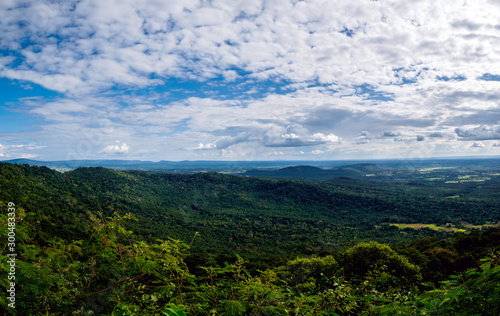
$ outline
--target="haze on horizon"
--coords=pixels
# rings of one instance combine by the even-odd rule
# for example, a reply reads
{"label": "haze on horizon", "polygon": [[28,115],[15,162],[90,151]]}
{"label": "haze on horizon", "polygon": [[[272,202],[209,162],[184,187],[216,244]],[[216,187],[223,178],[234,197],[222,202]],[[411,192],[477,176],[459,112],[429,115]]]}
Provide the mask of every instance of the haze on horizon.
{"label": "haze on horizon", "polygon": [[87,159],[196,160],[319,160],[472,156],[500,155],[500,2],[495,0],[459,1],[318,1],[279,0],[273,1],[200,1],[196,0],[146,1],[133,0],[29,1],[4,0],[0,4],[0,160],[23,158],[42,160]]}

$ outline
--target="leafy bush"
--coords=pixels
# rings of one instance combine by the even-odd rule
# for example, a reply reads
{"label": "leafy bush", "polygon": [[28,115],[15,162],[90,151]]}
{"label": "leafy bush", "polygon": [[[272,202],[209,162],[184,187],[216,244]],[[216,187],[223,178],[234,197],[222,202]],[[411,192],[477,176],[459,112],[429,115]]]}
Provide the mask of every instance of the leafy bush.
{"label": "leafy bush", "polygon": [[361,243],[345,251],[341,257],[340,262],[344,270],[345,277],[358,285],[367,280],[372,280],[375,288],[379,290],[387,290],[392,287],[409,289],[414,287],[422,278],[419,267],[409,262],[407,258],[397,253],[387,245],[382,244],[375,242]]}

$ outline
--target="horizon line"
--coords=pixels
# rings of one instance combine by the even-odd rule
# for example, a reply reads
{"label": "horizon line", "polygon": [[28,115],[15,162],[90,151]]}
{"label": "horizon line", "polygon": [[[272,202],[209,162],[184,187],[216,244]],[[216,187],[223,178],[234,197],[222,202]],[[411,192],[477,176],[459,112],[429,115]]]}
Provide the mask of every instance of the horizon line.
{"label": "horizon line", "polygon": [[80,159],[58,160],[39,160],[28,158],[14,158],[6,160],[0,160],[0,162],[7,163],[13,161],[20,160],[38,162],[81,162],[104,161],[140,162],[149,163],[171,162],[175,163],[186,162],[283,162],[302,161],[319,162],[342,161],[373,161],[396,160],[404,161],[407,160],[430,160],[434,159],[438,160],[443,159],[464,160],[471,159],[500,159],[500,155],[483,155],[481,156],[450,156],[428,157],[392,158],[360,158],[320,160],[304,159],[289,159],[267,160],[158,160],[158,161],[134,159]]}

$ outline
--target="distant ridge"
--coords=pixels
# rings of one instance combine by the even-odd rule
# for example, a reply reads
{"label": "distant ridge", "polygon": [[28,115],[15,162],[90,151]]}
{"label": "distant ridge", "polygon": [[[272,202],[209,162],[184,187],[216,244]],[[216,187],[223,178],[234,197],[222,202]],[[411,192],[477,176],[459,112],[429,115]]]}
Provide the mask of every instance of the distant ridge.
{"label": "distant ridge", "polygon": [[372,163],[363,163],[359,164],[356,164],[338,167],[333,169],[323,169],[311,166],[299,166],[283,168],[278,170],[271,171],[261,170],[249,170],[242,175],[255,177],[276,178],[308,179],[313,180],[325,180],[339,177],[356,178],[362,178],[367,176],[365,175],[376,173],[384,170],[384,169]]}
{"label": "distant ridge", "polygon": [[342,166],[335,169],[337,170],[341,170],[348,171],[348,170],[356,172],[366,173],[370,173],[382,171],[384,169],[373,163],[359,163],[361,164],[357,164]]}
{"label": "distant ridge", "polygon": [[130,169],[130,167],[149,166],[154,163],[149,161],[131,160],[74,160],[52,161],[40,161],[28,159],[11,159],[13,160],[1,161],[5,163],[18,164],[27,164],[33,166],[45,166],[53,169],[64,170],[70,170],[75,169],[79,167],[98,167],[96,166],[118,169]]}
{"label": "distant ridge", "polygon": [[338,177],[363,178],[370,176],[377,178],[386,178],[391,176],[390,169],[413,170],[421,168],[478,166],[496,168],[500,163],[500,157],[483,157],[479,159],[440,158],[418,159],[352,160],[305,161],[296,160],[288,161],[284,160],[266,161],[216,161],[204,160],[164,161],[122,160],[118,159],[108,160],[76,160],[42,161],[27,159],[13,159],[0,162],[0,163],[23,164],[34,166],[44,166],[62,172],[66,172],[82,167],[102,167],[120,170],[135,170],[153,172],[184,173],[211,172],[227,173],[231,174],[256,177],[284,178],[301,179],[324,180]]}
{"label": "distant ridge", "polygon": [[[331,169],[321,168],[316,166],[299,164],[295,166],[285,166],[294,163],[300,163],[300,161],[287,161],[279,162],[265,161],[261,162],[227,161],[161,161],[157,162],[134,160],[78,160],[56,161],[40,161],[28,159],[13,159],[2,162],[14,164],[27,164],[33,166],[43,166],[61,171],[68,171],[76,169],[80,167],[102,167],[120,170],[137,170],[157,172],[157,171],[179,173],[191,173],[207,171],[225,172],[239,175],[256,177],[273,178],[305,179],[316,180],[325,180],[340,177],[362,178],[369,174],[378,172],[384,169],[372,163],[349,164]],[[327,163],[323,161],[323,166]]]}

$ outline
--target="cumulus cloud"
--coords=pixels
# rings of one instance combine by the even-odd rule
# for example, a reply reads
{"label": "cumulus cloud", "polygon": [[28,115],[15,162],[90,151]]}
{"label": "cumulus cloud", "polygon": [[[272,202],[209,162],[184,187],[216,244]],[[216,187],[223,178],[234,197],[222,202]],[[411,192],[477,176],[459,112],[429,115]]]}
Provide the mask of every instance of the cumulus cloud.
{"label": "cumulus cloud", "polygon": [[408,142],[413,141],[408,138],[402,137],[401,137],[397,137],[392,140],[395,142]]}
{"label": "cumulus cloud", "polygon": [[266,147],[292,147],[311,146],[320,143],[325,143],[323,142],[314,142],[303,140],[297,135],[293,133],[287,134],[278,134],[271,130],[267,132],[264,136],[263,142]]}
{"label": "cumulus cloud", "polygon": [[[354,5],[349,1],[328,2],[262,1],[235,1],[228,5],[221,1],[204,2],[175,0],[166,2],[124,1],[118,9],[113,0],[93,1],[67,1],[62,5],[46,1],[28,2],[22,6],[7,4],[1,19],[0,30],[7,35],[0,43],[4,49],[23,49],[22,66],[3,73],[11,78],[23,77],[22,67],[35,65],[34,70],[39,76],[30,75],[38,83],[52,89],[74,93],[101,89],[114,84],[137,85],[142,86],[161,83],[161,78],[176,77],[201,80],[221,76],[230,81],[237,79],[234,68],[241,69],[259,79],[282,77],[295,82],[318,80],[323,83],[343,82],[365,84],[375,87],[385,84],[421,80],[423,69],[436,69],[443,73],[463,70],[476,71],[481,62],[491,60],[496,44],[494,30],[487,26],[497,23],[495,10],[486,10],[483,1],[468,2],[466,6],[430,1],[422,1],[407,4],[370,2]],[[477,54],[471,51],[471,39],[475,45]],[[28,35],[32,41],[28,46],[24,40]],[[481,12],[481,19],[474,19],[474,14]]]}
{"label": "cumulus cloud", "polygon": [[455,131],[460,140],[493,140],[500,139],[500,125],[491,126],[485,125],[481,125],[473,128],[456,128]]}
{"label": "cumulus cloud", "polygon": [[417,141],[424,141],[425,140],[425,136],[421,135],[417,135],[416,137]]}
{"label": "cumulus cloud", "polygon": [[117,140],[117,143],[113,145],[110,145],[101,150],[99,153],[114,154],[125,154],[129,153],[130,148],[126,143],[122,143],[121,146]]}
{"label": "cumulus cloud", "polygon": [[391,130],[392,131],[387,131],[383,132],[382,137],[391,137],[400,136],[401,134],[400,132],[396,132]]}
{"label": "cumulus cloud", "polygon": [[444,137],[443,133],[439,132],[433,132],[429,134],[428,137],[435,138],[442,138]]}
{"label": "cumulus cloud", "polygon": [[250,134],[246,132],[243,132],[234,137],[230,136],[226,136],[220,139],[215,143],[215,147],[219,149],[224,149],[233,145],[236,144],[248,141],[250,137]]}
{"label": "cumulus cloud", "polygon": [[266,147],[296,147],[320,145],[330,143],[338,143],[341,139],[333,133],[328,134],[318,133],[310,134],[308,129],[298,124],[293,124],[284,127],[282,126],[272,126],[264,135],[262,141]]}
{"label": "cumulus cloud", "polygon": [[322,133],[316,133],[312,135],[310,139],[312,141],[316,141],[328,143],[337,143],[340,141],[340,137],[331,133],[331,134],[326,135]]}
{"label": "cumulus cloud", "polygon": [[0,144],[0,157],[4,157],[4,159],[13,159],[18,158],[29,159],[40,158],[39,154],[32,152],[45,148],[45,146],[38,146],[31,144],[16,144],[4,145]]}
{"label": "cumulus cloud", "polygon": [[357,137],[355,137],[355,140],[356,144],[365,144],[370,143],[371,138],[371,134],[370,133],[366,131],[361,131],[363,132],[359,133]]}
{"label": "cumulus cloud", "polygon": [[[428,138],[437,143],[454,130],[459,140],[476,141],[499,139],[498,118],[498,74],[491,69],[491,61],[498,60],[498,19],[500,7],[492,1],[483,0],[458,2],[424,0],[401,3],[397,1],[232,1],[230,5],[223,1],[152,1],[124,0],[117,6],[114,0],[88,0],[59,2],[40,0],[36,1],[1,1],[0,9],[0,78],[56,92],[53,96],[13,101],[12,108],[40,120],[24,133],[0,135],[12,142],[30,139],[47,146],[43,153],[55,159],[64,154],[65,145],[77,143],[82,139],[91,143],[92,151],[88,154],[131,154],[127,144],[134,144],[134,154],[139,152],[137,143],[146,156],[153,153],[157,159],[186,158],[194,151],[204,149],[220,150],[249,145],[256,147],[255,152],[271,153],[273,147],[282,147],[285,154],[297,147],[318,146],[310,150],[324,150],[326,146],[346,140],[348,144],[369,144],[358,148],[386,152],[400,144],[389,144],[384,137],[408,142]],[[180,152],[160,152],[166,142]],[[402,138],[400,131],[406,131],[410,126],[412,130],[411,139]],[[96,126],[99,119],[106,120],[106,127]],[[356,134],[361,130],[369,130],[374,135]],[[113,144],[114,135],[124,143]],[[450,128],[445,132],[434,132],[441,127]],[[483,121],[481,127],[469,127]],[[209,150],[197,154],[213,154]]]}
{"label": "cumulus cloud", "polygon": [[199,145],[193,149],[197,150],[204,150],[213,149],[217,148],[215,143],[199,143]]}
{"label": "cumulus cloud", "polygon": [[474,148],[482,148],[486,146],[482,143],[480,142],[475,142],[469,147]]}

